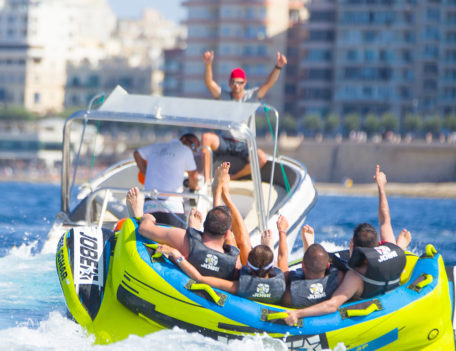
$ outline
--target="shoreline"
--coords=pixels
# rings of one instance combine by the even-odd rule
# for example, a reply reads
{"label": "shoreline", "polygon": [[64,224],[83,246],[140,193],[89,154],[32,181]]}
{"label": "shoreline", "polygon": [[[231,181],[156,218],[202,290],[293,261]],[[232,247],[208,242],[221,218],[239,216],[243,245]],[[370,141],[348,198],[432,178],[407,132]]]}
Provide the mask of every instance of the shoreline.
{"label": "shoreline", "polygon": [[[386,183],[386,191],[388,196],[397,196],[412,197],[431,198],[452,199],[456,199],[456,182],[436,183],[422,182],[424,183]],[[354,184],[350,187],[340,183],[320,183],[318,182],[314,185],[320,195],[333,195],[356,196],[378,196],[377,185],[373,183],[365,184]]]}

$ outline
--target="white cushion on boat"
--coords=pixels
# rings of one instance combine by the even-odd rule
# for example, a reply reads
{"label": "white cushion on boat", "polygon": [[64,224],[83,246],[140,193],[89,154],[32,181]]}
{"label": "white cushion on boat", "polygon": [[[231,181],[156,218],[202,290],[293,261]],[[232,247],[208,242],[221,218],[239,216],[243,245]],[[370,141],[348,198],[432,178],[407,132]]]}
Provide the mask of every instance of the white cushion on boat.
{"label": "white cushion on boat", "polygon": [[[232,180],[230,183],[230,193],[234,202],[238,208],[244,219],[249,232],[258,226],[258,219],[255,206],[253,199],[253,186],[252,181],[240,181]],[[273,186],[271,193],[271,199],[269,209],[273,208],[277,201],[282,199],[286,194],[285,189],[279,186]],[[262,188],[265,208],[267,207],[269,194],[269,183],[262,182]]]}

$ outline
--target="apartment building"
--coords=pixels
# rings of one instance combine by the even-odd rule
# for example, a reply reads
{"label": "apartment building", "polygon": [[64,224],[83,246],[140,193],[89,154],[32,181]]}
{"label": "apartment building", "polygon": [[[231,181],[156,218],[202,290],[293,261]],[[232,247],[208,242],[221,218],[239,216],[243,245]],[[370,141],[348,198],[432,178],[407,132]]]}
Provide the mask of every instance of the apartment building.
{"label": "apartment building", "polygon": [[[274,0],[185,0],[182,5],[187,8],[188,14],[186,22],[188,30],[187,46],[184,53],[184,64],[183,95],[191,97],[210,97],[204,82],[204,65],[200,56],[207,50],[214,50],[215,58],[213,66],[214,79],[225,89],[229,89],[228,82],[230,71],[236,67],[241,67],[246,71],[248,87],[258,86],[264,83],[274,66],[277,50],[285,54],[287,46],[287,31],[291,20],[290,15],[302,6],[302,1]],[[278,108],[283,109],[285,76],[283,71],[280,79],[267,95],[265,101]]]}
{"label": "apartment building", "polygon": [[85,45],[91,48],[91,55],[102,55],[99,43],[107,39],[115,25],[115,17],[107,4],[105,0],[5,0],[0,3],[0,104],[11,104],[24,106],[28,109],[39,113],[43,113],[61,110],[64,99],[64,88],[66,80],[66,61],[75,60],[88,54],[78,49]]}
{"label": "apartment building", "polygon": [[438,114],[444,115],[456,112],[456,0],[315,0],[306,4],[310,17],[292,27],[289,32],[288,53],[292,66],[288,67],[286,90],[286,110],[299,118],[306,114],[316,113],[322,115],[334,112],[340,115],[355,113],[362,114],[392,112],[399,116],[409,113],[418,113],[423,115]]}
{"label": "apartment building", "polygon": [[163,75],[161,69],[164,49],[180,46],[185,39],[186,32],[184,28],[162,18],[158,12],[153,10],[145,10],[140,19],[123,19],[118,21],[108,4],[107,0],[2,0],[0,4],[0,106],[9,104],[22,106],[37,113],[48,114],[60,111],[66,107],[82,107],[95,95],[101,92],[109,93],[117,84],[122,84],[130,93],[161,94]]}
{"label": "apartment building", "polygon": [[164,50],[182,46],[186,35],[186,29],[163,18],[157,11],[150,9],[145,9],[139,19],[119,19],[111,37],[103,44],[104,56],[95,60],[86,59],[68,63],[67,68],[67,82],[65,88],[65,107],[85,107],[93,96],[102,92],[108,94],[119,84],[130,93],[141,94],[163,94],[163,63]]}

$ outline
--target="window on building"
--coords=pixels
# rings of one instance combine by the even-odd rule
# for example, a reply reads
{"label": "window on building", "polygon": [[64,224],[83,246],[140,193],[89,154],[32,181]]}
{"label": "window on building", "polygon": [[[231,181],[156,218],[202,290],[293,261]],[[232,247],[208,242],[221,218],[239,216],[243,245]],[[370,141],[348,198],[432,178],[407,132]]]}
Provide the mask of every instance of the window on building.
{"label": "window on building", "polygon": [[88,78],[87,85],[88,83],[88,87],[93,88],[98,88],[100,83],[100,80],[98,76],[96,75],[90,75]]}
{"label": "window on building", "polygon": [[34,102],[35,104],[39,104],[40,102],[40,93],[34,93]]}

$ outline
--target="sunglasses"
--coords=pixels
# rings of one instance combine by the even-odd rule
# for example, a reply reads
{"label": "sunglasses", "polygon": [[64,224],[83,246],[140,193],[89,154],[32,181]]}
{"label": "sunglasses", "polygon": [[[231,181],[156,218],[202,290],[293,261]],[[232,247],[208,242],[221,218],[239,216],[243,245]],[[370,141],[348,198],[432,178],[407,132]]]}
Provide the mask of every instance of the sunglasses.
{"label": "sunglasses", "polygon": [[231,80],[231,84],[234,85],[242,85],[246,82],[245,81],[241,81]]}

